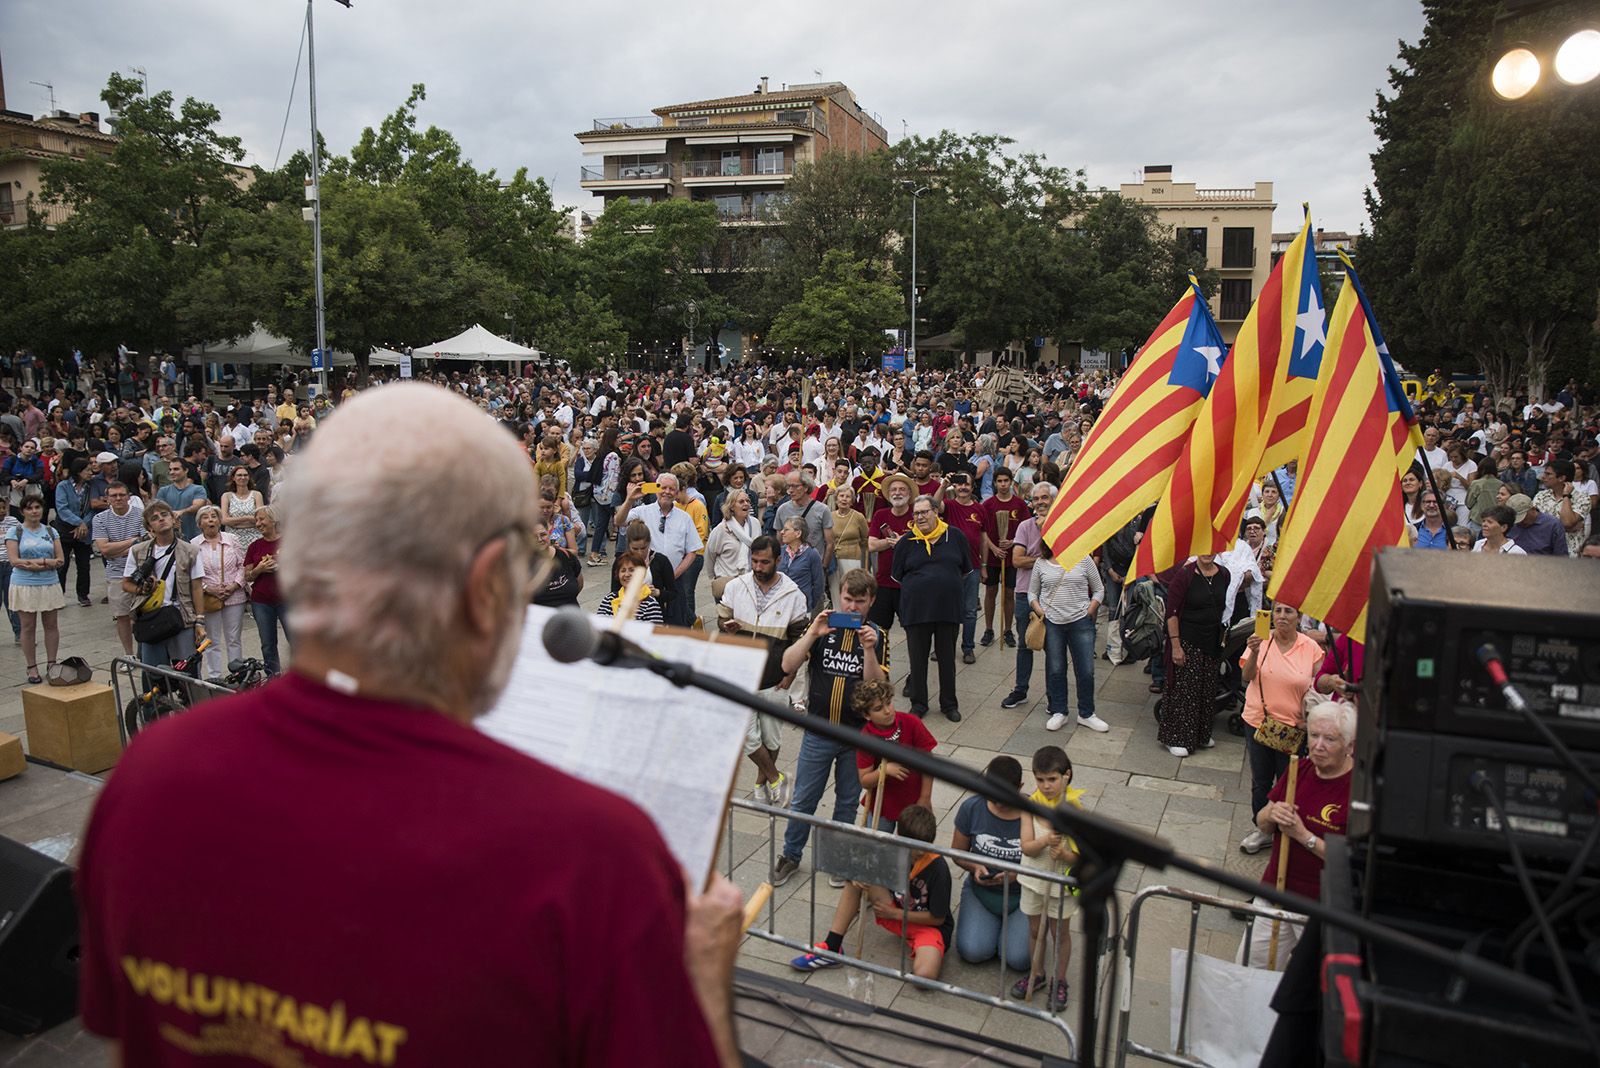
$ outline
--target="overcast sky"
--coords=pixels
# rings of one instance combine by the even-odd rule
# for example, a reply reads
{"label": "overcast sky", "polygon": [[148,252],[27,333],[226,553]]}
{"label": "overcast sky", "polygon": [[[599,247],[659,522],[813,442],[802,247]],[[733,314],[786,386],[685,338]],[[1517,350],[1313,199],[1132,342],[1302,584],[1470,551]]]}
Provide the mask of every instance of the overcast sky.
{"label": "overcast sky", "polygon": [[[349,11],[331,0],[316,0],[319,118],[328,145],[340,153],[403,101],[414,81],[428,85],[420,119],[453,131],[471,160],[508,174],[521,165],[550,182],[559,204],[597,206],[577,184],[582,157],[574,135],[597,117],[646,114],[655,106],[747,92],[766,74],[773,86],[826,79],[845,81],[896,140],[901,133],[1000,132],[1057,164],[1083,169],[1093,187],[1135,180],[1142,164],[1171,163],[1177,180],[1218,187],[1273,180],[1279,231],[1297,226],[1299,201],[1309,200],[1318,226],[1354,231],[1367,221],[1362,199],[1376,142],[1367,117],[1400,40],[1415,41],[1423,27],[1419,0],[1105,0],[997,0],[993,2],[833,0],[801,5],[702,0],[672,5],[522,0],[357,0]],[[31,82],[52,82],[59,109],[105,111],[98,98],[109,72],[144,68],[151,87],[214,102],[255,163],[271,167],[277,157],[306,8],[299,0],[0,0],[0,49],[8,108],[40,114],[48,109],[47,91]],[[308,145],[306,74],[303,63],[281,155]]]}

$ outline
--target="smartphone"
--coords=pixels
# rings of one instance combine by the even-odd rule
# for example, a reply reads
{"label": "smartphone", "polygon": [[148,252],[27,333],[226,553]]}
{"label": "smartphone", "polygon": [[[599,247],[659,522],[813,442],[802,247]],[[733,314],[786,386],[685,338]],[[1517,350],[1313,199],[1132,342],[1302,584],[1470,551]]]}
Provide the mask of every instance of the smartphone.
{"label": "smartphone", "polygon": [[828,615],[827,624],[832,628],[843,629],[860,629],[862,622],[861,613],[838,611],[831,611]]}
{"label": "smartphone", "polygon": [[659,494],[659,485],[655,482],[646,482],[641,485],[641,493],[645,495]]}
{"label": "smartphone", "polygon": [[1272,612],[1268,609],[1260,609],[1255,613],[1254,630],[1255,636],[1265,640],[1270,634],[1272,622]]}

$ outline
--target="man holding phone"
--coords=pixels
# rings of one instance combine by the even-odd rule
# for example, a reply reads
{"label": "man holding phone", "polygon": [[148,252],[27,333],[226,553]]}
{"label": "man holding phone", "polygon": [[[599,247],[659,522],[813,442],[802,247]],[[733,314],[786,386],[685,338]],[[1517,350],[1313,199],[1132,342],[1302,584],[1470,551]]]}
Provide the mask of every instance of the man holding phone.
{"label": "man holding phone", "polygon": [[[855,687],[861,681],[887,681],[888,640],[884,629],[866,618],[876,597],[876,583],[871,573],[859,568],[846,573],[841,581],[839,611],[818,613],[808,629],[783,653],[782,668],[787,675],[797,671],[802,663],[810,663],[807,711],[857,731],[864,722],[851,703]],[[791,810],[815,815],[832,769],[835,785],[834,822],[853,823],[861,791],[854,747],[840,744],[805,731],[798,757]],[[774,886],[781,886],[797,871],[810,833],[810,824],[797,820],[788,821],[782,851],[771,877]],[[843,880],[830,876],[830,885],[843,886]]]}

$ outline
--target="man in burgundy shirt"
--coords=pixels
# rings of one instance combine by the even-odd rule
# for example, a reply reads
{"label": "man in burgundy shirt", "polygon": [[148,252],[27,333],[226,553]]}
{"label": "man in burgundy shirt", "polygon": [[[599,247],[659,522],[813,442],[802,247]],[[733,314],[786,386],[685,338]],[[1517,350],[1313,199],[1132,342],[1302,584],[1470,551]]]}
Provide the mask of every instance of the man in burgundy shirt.
{"label": "man in burgundy shirt", "polygon": [[[279,499],[286,518],[279,568],[297,636],[291,672],[266,687],[209,703],[155,724],[136,737],[95,805],[78,875],[82,933],[81,1011],[86,1027],[117,1042],[119,1062],[152,1066],[222,1063],[403,1065],[537,1063],[599,1065],[738,1064],[731,1018],[731,968],[739,934],[738,892],[723,881],[686,906],[685,878],[647,817],[621,796],[583,783],[494,741],[471,726],[504,689],[521,640],[537,508],[524,454],[469,401],[432,386],[401,383],[358,395],[316,432]],[[396,419],[429,430],[372,451],[369,443]],[[471,454],[475,477],[462,480],[454,457]],[[396,509],[428,522],[388,524]]]}
{"label": "man in burgundy shirt", "polygon": [[1011,583],[1004,581],[1005,572],[1013,571],[1009,564],[1016,531],[1032,514],[1027,502],[1013,493],[1014,479],[1011,470],[998,465],[993,478],[995,493],[982,504],[985,516],[985,556],[987,562],[984,577],[985,590],[984,603],[985,631],[980,643],[986,647],[993,642],[996,593],[1000,592],[1002,636],[1007,647],[1015,644],[1012,630],[1015,596]]}
{"label": "man in burgundy shirt", "polygon": [[882,485],[888,505],[878,508],[869,521],[868,550],[877,554],[875,576],[878,586],[877,596],[870,611],[870,619],[886,631],[893,625],[899,614],[900,583],[892,576],[893,549],[901,537],[906,535],[911,519],[911,502],[915,492],[914,483],[906,474],[896,473],[882,477]]}
{"label": "man in burgundy shirt", "polygon": [[973,498],[970,475],[965,472],[956,472],[946,479],[951,494],[943,499],[943,512],[945,521],[964,535],[971,550],[973,569],[963,578],[963,624],[961,634],[963,663],[970,664],[975,663],[975,647],[976,625],[983,565],[982,557],[986,526],[986,516],[982,505]]}

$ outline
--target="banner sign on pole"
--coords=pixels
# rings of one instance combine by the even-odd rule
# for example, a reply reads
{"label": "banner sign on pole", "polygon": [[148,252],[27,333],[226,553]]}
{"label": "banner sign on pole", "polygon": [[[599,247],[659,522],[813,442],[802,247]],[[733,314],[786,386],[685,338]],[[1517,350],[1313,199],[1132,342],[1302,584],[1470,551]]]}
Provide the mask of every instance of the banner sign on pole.
{"label": "banner sign on pole", "polygon": [[412,356],[408,350],[402,354],[399,364],[399,376],[403,379],[410,379],[413,377]]}
{"label": "banner sign on pole", "polygon": [[315,348],[310,351],[311,369],[314,372],[321,372],[327,370],[324,359],[323,350]]}
{"label": "banner sign on pole", "polygon": [[882,355],[882,369],[887,372],[904,372],[906,365],[906,351],[902,348],[894,348]]}

